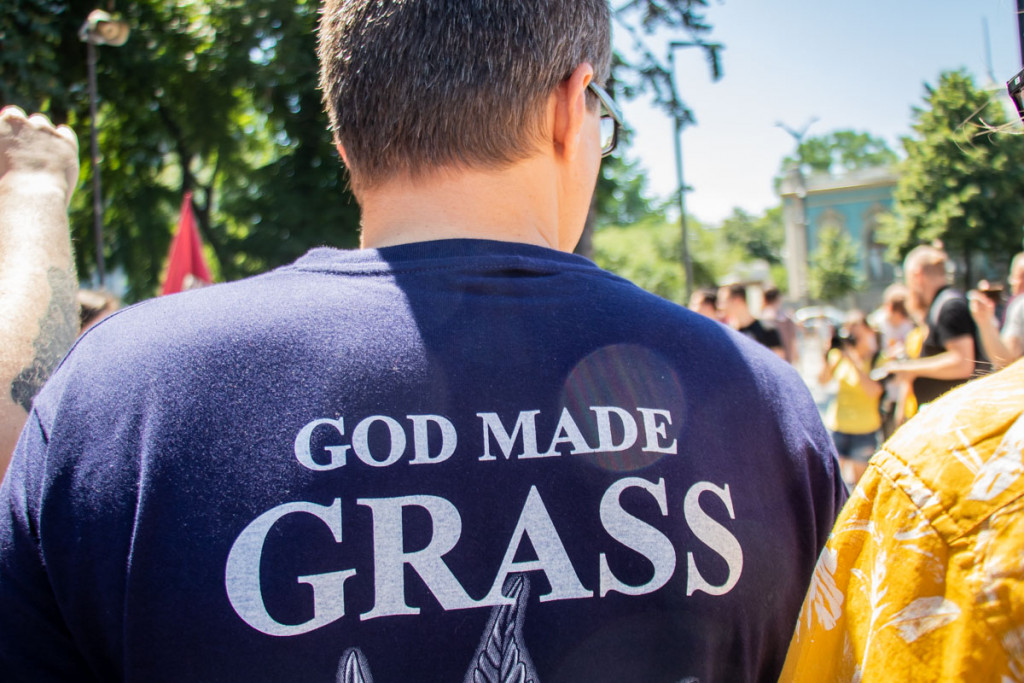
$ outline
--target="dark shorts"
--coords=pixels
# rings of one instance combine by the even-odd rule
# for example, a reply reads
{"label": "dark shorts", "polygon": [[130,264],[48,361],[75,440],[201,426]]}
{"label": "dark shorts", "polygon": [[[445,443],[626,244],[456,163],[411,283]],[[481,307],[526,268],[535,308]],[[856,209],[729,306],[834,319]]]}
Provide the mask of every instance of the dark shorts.
{"label": "dark shorts", "polygon": [[878,436],[877,432],[865,434],[851,434],[829,430],[839,456],[866,463],[876,451],[878,447]]}

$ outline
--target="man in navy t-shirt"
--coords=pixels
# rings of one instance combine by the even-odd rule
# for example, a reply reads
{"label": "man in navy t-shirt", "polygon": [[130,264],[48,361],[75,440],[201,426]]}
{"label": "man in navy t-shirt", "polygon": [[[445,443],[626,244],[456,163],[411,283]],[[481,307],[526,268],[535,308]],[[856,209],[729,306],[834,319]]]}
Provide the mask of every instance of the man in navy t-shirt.
{"label": "man in navy t-shirt", "polygon": [[324,99],[363,214],[362,251],[314,250],[294,264],[251,279],[162,298],[118,312],[85,334],[38,397],[0,493],[0,664],[9,680],[268,681],[751,681],[777,678],[815,561],[845,496],[828,436],[798,375],[772,353],[731,330],[639,289],[570,253],[580,236],[602,156],[614,147],[619,115],[602,89],[610,64],[609,11],[604,0],[490,2],[333,0],[325,6],[319,38]]}

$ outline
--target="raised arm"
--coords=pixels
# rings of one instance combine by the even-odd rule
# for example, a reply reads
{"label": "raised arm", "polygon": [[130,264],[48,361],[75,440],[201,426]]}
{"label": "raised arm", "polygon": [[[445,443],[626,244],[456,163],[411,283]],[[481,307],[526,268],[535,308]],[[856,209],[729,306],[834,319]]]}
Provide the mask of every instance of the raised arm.
{"label": "raised arm", "polygon": [[74,341],[79,324],[75,297],[77,285],[68,227],[67,208],[78,178],[78,147],[75,135],[67,126],[54,127],[47,118],[39,114],[28,117],[18,107],[7,107],[0,111],[0,474],[5,472],[14,446],[35,395]]}

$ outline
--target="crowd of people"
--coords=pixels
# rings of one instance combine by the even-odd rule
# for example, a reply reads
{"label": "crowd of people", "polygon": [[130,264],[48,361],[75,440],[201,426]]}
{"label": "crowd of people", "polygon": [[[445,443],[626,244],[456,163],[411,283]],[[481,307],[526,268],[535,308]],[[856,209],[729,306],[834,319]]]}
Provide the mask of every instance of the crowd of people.
{"label": "crowd of people", "polygon": [[[911,250],[904,262],[905,281],[892,284],[884,291],[881,304],[869,314],[854,309],[847,312],[844,321],[831,324],[817,381],[835,389],[822,418],[832,436],[847,486],[855,487],[881,443],[924,406],[959,385],[1009,365],[1024,353],[1024,251],[1012,259],[1007,277],[1009,300],[1003,300],[1004,288],[983,280],[966,295],[951,285],[953,268],[941,246],[925,245]],[[693,293],[690,309],[730,326],[774,351],[792,364],[799,364],[799,337],[816,333],[799,325],[781,308],[779,288],[768,286],[761,290],[762,305],[758,317],[753,315],[747,301],[747,286],[732,285],[718,289],[703,289]]]}
{"label": "crowd of people", "polygon": [[[1005,325],[996,307],[949,287],[945,253],[933,246],[913,250],[904,262],[905,291],[892,290],[876,317],[851,312],[824,356],[821,378],[841,387],[825,422],[797,370],[799,331],[773,290],[755,317],[743,285],[697,295],[693,312],[650,294],[571,253],[583,230],[602,158],[614,150],[623,118],[604,88],[612,59],[609,6],[604,0],[461,4],[439,0],[326,0],[317,36],[324,103],[362,215],[360,250],[315,249],[290,265],[250,279],[187,291],[124,308],[100,294],[76,296],[66,210],[78,176],[75,133],[10,106],[0,111],[0,294],[0,415],[9,463],[0,490],[0,669],[8,681],[536,681],[1008,680],[1024,676],[1021,502],[1024,498],[1024,363],[1020,363],[1023,259],[1014,260]],[[919,413],[878,448],[887,395],[895,423]]]}

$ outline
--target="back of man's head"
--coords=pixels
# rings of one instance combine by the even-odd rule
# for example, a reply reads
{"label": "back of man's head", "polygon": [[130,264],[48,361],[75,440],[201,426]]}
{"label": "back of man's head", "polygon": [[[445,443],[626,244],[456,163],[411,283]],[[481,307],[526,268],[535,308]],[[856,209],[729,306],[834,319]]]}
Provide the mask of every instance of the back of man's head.
{"label": "back of man's head", "polygon": [[781,296],[780,290],[774,286],[768,286],[763,292],[763,301],[766,306],[772,306],[780,302]]}
{"label": "back of man's head", "polygon": [[747,304],[747,298],[746,287],[737,283],[736,285],[731,285],[728,290],[728,296],[729,300],[744,303],[742,304]]}
{"label": "back of man's head", "polygon": [[1024,272],[1024,252],[1019,252],[1012,258],[1010,266],[1010,271],[1011,275],[1015,275],[1018,273]]}
{"label": "back of man's head", "polygon": [[335,138],[345,150],[354,190],[369,188],[396,177],[415,178],[440,169],[503,167],[533,155],[541,135],[547,96],[583,62],[593,65],[596,82],[603,83],[610,69],[610,14],[606,0],[325,0],[319,32],[320,84]]}
{"label": "back of man's head", "polygon": [[911,250],[907,255],[904,261],[904,269],[908,274],[918,271],[930,280],[946,279],[947,275],[946,269],[947,257],[944,251],[928,245],[921,245]]}

